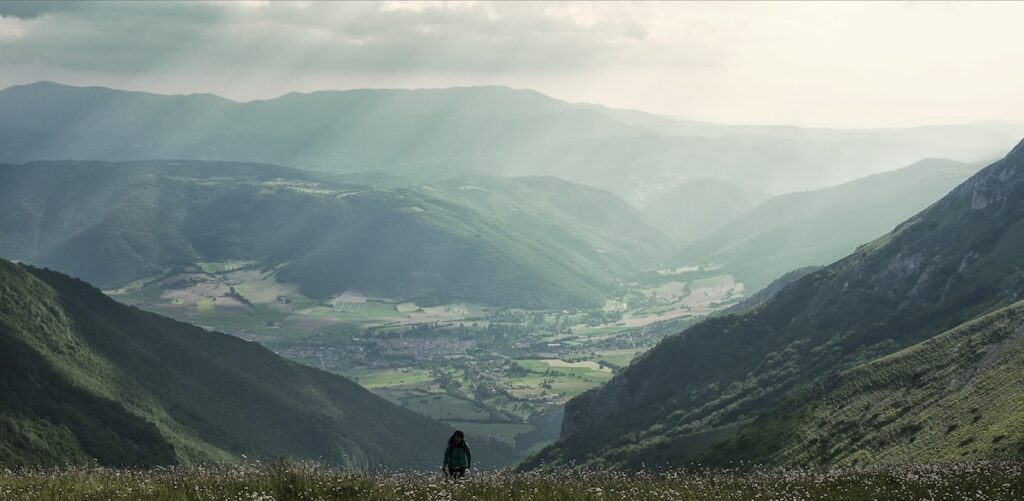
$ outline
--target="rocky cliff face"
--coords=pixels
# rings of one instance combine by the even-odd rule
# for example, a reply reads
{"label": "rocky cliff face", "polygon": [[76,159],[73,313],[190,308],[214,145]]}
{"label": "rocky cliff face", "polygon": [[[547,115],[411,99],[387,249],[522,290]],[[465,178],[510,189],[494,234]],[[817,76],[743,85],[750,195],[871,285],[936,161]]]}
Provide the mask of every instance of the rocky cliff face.
{"label": "rocky cliff face", "polygon": [[706,321],[667,339],[601,388],[585,393],[567,404],[561,440],[538,455],[530,465],[572,460],[602,465],[639,466],[641,461],[683,461],[737,424],[768,411],[789,392],[854,365],[883,356],[936,335],[994,308],[1013,303],[1024,295],[1024,141],[1007,155],[889,234],[863,246],[847,258],[793,282],[767,302],[747,311]]}

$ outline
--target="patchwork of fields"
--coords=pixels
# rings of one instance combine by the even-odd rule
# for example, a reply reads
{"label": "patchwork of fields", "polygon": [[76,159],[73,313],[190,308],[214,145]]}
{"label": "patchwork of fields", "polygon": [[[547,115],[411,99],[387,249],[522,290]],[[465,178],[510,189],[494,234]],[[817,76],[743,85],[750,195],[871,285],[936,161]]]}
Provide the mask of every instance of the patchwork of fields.
{"label": "patchwork of fields", "polygon": [[658,280],[621,285],[621,294],[597,310],[549,311],[486,308],[473,304],[420,305],[347,291],[325,300],[313,300],[303,295],[295,285],[278,281],[275,269],[261,269],[250,262],[203,262],[132,283],[107,293],[124,303],[259,342],[293,360],[344,375],[393,402],[458,427],[477,437],[487,437],[514,445],[522,455],[535,450],[557,437],[562,405],[571,398],[605,382],[663,336],[681,330],[697,319],[742,298],[744,286],[731,276],[695,267],[654,273]]}

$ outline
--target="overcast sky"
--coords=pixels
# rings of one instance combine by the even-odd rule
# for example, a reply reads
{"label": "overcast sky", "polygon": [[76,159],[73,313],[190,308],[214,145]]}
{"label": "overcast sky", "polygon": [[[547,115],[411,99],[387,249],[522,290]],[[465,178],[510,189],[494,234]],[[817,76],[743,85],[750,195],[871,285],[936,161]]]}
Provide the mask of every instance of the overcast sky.
{"label": "overcast sky", "polygon": [[170,93],[208,92],[239,100],[267,98],[293,91],[358,88],[406,88],[498,84],[535,89],[555,97],[702,120],[733,123],[781,123],[851,127],[915,125],[997,119],[1024,123],[1024,3],[602,3],[598,4],[506,3],[141,3],[0,3],[0,87],[43,80]]}

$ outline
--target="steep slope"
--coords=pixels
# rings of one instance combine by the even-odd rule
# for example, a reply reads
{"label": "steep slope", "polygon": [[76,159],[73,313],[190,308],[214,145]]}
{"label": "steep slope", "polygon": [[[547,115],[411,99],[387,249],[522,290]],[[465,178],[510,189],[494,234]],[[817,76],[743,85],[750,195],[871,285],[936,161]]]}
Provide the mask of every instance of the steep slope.
{"label": "steep slope", "polygon": [[[286,361],[258,345],[120,305],[85,283],[57,273],[0,261],[0,356],[4,369],[0,378],[0,465],[52,465],[96,459],[104,465],[146,465],[234,460],[240,457],[273,458],[282,456],[320,460],[358,468],[393,467],[429,467],[437,463],[437,448],[450,430],[439,423],[391,404],[346,379]],[[481,458],[493,465],[505,459],[503,450],[481,442]]]}
{"label": "steep slope", "polygon": [[783,127],[679,126],[681,121],[634,112],[565,102],[532,91],[497,87],[403,90],[389,89],[295,93],[268,100],[239,103],[209,95],[168,96],[91,87],[72,87],[46,82],[0,89],[0,162],[70,159],[120,161],[153,158],[175,158],[273,163],[332,171],[387,171],[437,179],[468,171],[504,175],[547,175],[604,188],[632,202],[643,201],[662,187],[711,176],[769,193],[783,193],[832,185],[934,156],[970,161],[992,157],[1014,144],[1013,137],[982,127],[963,126],[876,131],[853,131]]}
{"label": "steep slope", "polygon": [[694,241],[724,226],[741,214],[751,209],[768,198],[766,195],[750,191],[733,184],[715,179],[708,178],[687,182],[663,193],[643,207],[643,213],[655,228],[682,241]]}
{"label": "steep slope", "polygon": [[762,304],[772,298],[789,284],[808,274],[818,270],[823,267],[817,266],[809,266],[807,267],[799,268],[784,274],[770,283],[769,285],[750,295],[742,299],[735,304],[718,312],[713,315],[719,315],[735,313],[750,309]]}
{"label": "steep slope", "polygon": [[685,264],[719,264],[742,279],[751,290],[759,289],[779,275],[799,267],[828,264],[852,252],[858,245],[892,229],[895,225],[930,205],[981,168],[979,164],[965,164],[948,160],[930,159],[890,172],[871,176],[834,187],[779,196],[768,200],[738,217],[719,230],[687,246],[678,261]]}
{"label": "steep slope", "polygon": [[[279,280],[298,284],[310,297],[325,298],[350,290],[424,304],[465,301],[496,305],[553,308],[603,304],[602,293],[612,279],[671,255],[667,239],[644,225],[626,204],[607,192],[554,181],[507,180],[492,190],[457,196],[458,188],[445,195],[429,188],[378,188],[335,181],[328,175],[266,165],[199,162],[150,161],[114,164],[98,162],[47,162],[0,166],[0,255],[60,270],[106,288],[200,261],[251,261],[264,269],[276,269]],[[612,210],[615,217],[595,217]]]}
{"label": "steep slope", "polygon": [[759,463],[782,464],[869,464],[991,459],[1018,459],[1024,456],[1024,391],[1024,303],[1019,302],[891,355],[857,366],[794,396],[774,410],[745,427],[731,440],[701,456],[702,464],[725,464],[738,456]]}
{"label": "steep slope", "polygon": [[790,394],[842,371],[911,346],[1024,297],[1024,157],[1024,141],[1003,159],[985,168],[935,204],[844,259],[792,282],[765,303],[744,312],[710,319],[664,340],[601,388],[585,393],[567,404],[561,439],[527,464],[556,464],[572,460],[601,465],[635,466],[688,461],[707,447],[728,437],[744,422],[770,411]]}

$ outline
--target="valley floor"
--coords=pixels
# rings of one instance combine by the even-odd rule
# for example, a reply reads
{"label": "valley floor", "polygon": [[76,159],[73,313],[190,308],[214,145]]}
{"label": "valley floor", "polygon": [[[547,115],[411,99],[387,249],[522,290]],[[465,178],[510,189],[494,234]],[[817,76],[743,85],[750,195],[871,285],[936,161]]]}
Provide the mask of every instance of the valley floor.
{"label": "valley floor", "polygon": [[114,500],[290,500],[294,499],[433,500],[619,500],[660,499],[683,500],[846,499],[1014,500],[1024,498],[1024,469],[1020,463],[977,462],[930,465],[910,465],[868,469],[729,471],[688,472],[672,470],[636,473],[580,470],[551,473],[473,473],[459,484],[442,478],[440,474],[404,472],[364,473],[335,470],[312,464],[258,464],[206,467],[179,467],[150,470],[126,470],[80,467],[41,471],[0,472],[0,498],[7,500],[60,499],[67,500],[109,499]]}
{"label": "valley floor", "polygon": [[567,400],[606,381],[666,335],[681,331],[694,321],[744,298],[744,283],[714,267],[697,267],[651,272],[636,281],[618,284],[615,295],[602,307],[568,310],[525,310],[456,303],[430,307],[348,291],[329,299],[314,300],[302,294],[296,285],[277,282],[275,270],[263,270],[249,262],[204,262],[139,280],[107,292],[112,298],[153,312],[260,343],[288,359],[345,376],[397,404],[465,431],[475,440],[498,440],[513,447],[519,459],[540,449],[559,436],[562,406]]}

